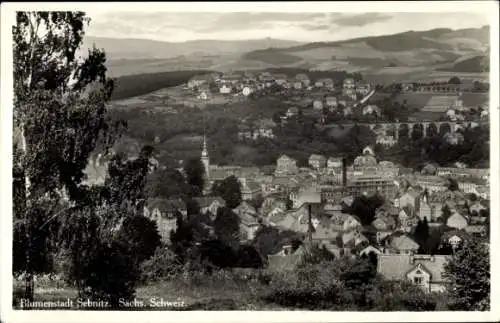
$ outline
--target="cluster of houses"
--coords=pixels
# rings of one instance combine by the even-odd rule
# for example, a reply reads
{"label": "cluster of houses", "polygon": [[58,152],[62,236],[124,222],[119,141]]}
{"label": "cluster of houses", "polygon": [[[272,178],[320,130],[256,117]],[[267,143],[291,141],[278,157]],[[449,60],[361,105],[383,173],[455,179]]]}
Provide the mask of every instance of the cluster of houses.
{"label": "cluster of houses", "polygon": [[[264,167],[251,167],[211,165],[205,138],[201,155],[201,162],[205,168],[207,185],[206,192],[210,192],[210,185],[231,175],[237,177],[241,185],[242,203],[232,210],[240,218],[240,237],[242,241],[252,240],[260,227],[264,225],[311,236],[312,241],[323,246],[336,256],[367,257],[377,256],[378,262],[378,272],[387,278],[395,280],[409,279],[428,291],[438,291],[443,289],[446,283],[441,276],[446,255],[420,255],[421,246],[415,241],[413,234],[417,224],[425,219],[430,229],[440,231],[441,244],[455,247],[465,240],[487,235],[489,187],[488,182],[489,170],[473,169],[460,165],[444,168],[429,164],[418,174],[387,161],[377,161],[372,147],[366,147],[351,165],[347,165],[346,160],[340,157],[327,157],[313,153],[308,160],[308,167],[298,167],[296,159],[286,155],[279,156],[275,165]],[[153,198],[145,201],[143,215],[155,221],[163,240],[168,242],[178,216],[187,216],[187,207],[183,199]],[[349,211],[357,197],[378,194],[384,197],[385,203],[375,210],[375,219],[368,224]],[[283,245],[279,253],[269,256],[269,268],[292,266],[305,247],[294,250],[290,245]],[[213,220],[218,210],[226,205],[225,200],[217,196],[202,196],[196,198],[201,213]],[[103,185],[102,164],[99,156],[89,164],[88,181],[90,185]],[[458,190],[449,190],[450,178],[458,182]],[[259,196],[263,199],[259,207],[253,203]]]}
{"label": "cluster of houses", "polygon": [[[317,93],[315,97],[315,108],[321,105],[330,106],[337,103],[346,107],[351,105],[359,98],[367,95],[371,90],[372,86],[366,82],[356,82],[351,78],[346,78],[342,84],[337,84],[330,78],[321,78],[313,82],[308,75],[304,73],[299,73],[292,78],[282,73],[273,74],[269,72],[254,73],[248,72],[232,72],[227,74],[219,73],[209,73],[192,77],[187,83],[187,88],[196,91],[199,99],[206,100],[210,98],[214,92],[225,95],[239,95],[248,96],[253,93],[264,90],[276,85],[283,89],[305,90],[310,91],[314,89]],[[333,92],[337,87],[341,88],[341,96],[335,98],[334,104],[329,94]]]}
{"label": "cluster of houses", "polygon": [[[419,254],[421,247],[412,236],[418,223],[424,219],[428,222],[430,230],[440,230],[440,246],[448,246],[453,250],[461,243],[475,236],[482,237],[486,235],[486,216],[483,212],[487,209],[487,202],[469,201],[459,192],[453,197],[450,191],[439,191],[431,195],[419,189],[410,187],[394,200],[388,201],[376,210],[375,218],[371,224],[364,226],[359,218],[346,212],[353,200],[345,197],[340,204],[321,203],[309,210],[305,205],[296,210],[285,212],[277,212],[273,210],[266,222],[281,229],[305,233],[309,233],[309,211],[312,218],[312,242],[324,247],[336,256],[366,257],[371,256],[377,258],[377,269],[380,274],[391,280],[411,280],[428,292],[444,290],[446,283],[441,277],[448,255],[425,255]],[[269,257],[269,266],[273,269],[293,268],[304,249],[292,250],[290,245],[283,245],[283,250]],[[449,209],[449,215],[442,214],[445,208]]]}
{"label": "cluster of houses", "polygon": [[245,122],[241,123],[238,127],[238,139],[243,141],[246,140],[256,140],[259,138],[269,138],[271,139],[276,137],[274,131],[277,125],[272,119],[266,118],[262,119],[256,120],[252,122]]}

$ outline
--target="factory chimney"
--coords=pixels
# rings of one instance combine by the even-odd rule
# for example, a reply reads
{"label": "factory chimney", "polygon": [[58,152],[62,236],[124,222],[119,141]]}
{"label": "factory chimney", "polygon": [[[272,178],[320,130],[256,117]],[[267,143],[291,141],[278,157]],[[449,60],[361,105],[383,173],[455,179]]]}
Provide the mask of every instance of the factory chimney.
{"label": "factory chimney", "polygon": [[342,159],[342,186],[345,188],[347,184],[347,160],[344,156]]}

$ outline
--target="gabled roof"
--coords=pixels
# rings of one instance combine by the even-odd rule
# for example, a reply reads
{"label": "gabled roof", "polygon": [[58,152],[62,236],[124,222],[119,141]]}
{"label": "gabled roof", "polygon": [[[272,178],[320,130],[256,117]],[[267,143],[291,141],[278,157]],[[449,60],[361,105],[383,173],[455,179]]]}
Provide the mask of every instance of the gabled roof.
{"label": "gabled roof", "polygon": [[391,246],[397,250],[415,250],[415,251],[419,249],[419,244],[417,243],[412,239],[406,235],[401,235],[401,236],[391,239]]}
{"label": "gabled roof", "polygon": [[147,200],[145,205],[150,209],[154,209],[157,208],[162,212],[172,212],[177,210],[179,211],[186,210],[186,204],[180,199],[174,199],[156,198],[152,198]]}
{"label": "gabled roof", "polygon": [[418,255],[396,254],[380,254],[378,260],[377,271],[389,280],[396,281],[405,280],[407,274],[421,264],[430,275],[431,282],[445,282],[446,280],[442,275],[444,271],[444,267],[450,257],[448,256],[436,255],[432,256],[428,255]]}
{"label": "gabled roof", "polygon": [[457,236],[463,240],[469,240],[471,237],[465,232],[466,231],[453,229],[454,230],[450,230],[443,233],[441,237],[441,241],[446,241],[450,239],[451,237],[456,236]]}
{"label": "gabled roof", "polygon": [[198,203],[200,207],[200,208],[209,207],[213,202],[218,201],[221,205],[225,205],[225,200],[220,197],[195,197],[194,200],[196,200]]}
{"label": "gabled roof", "polygon": [[254,207],[247,202],[246,201],[242,201],[234,210],[236,212],[242,212],[256,214],[256,211]]}
{"label": "gabled roof", "polygon": [[260,119],[255,122],[254,125],[259,128],[274,128],[276,127],[276,123],[271,119],[265,118],[264,119]]}
{"label": "gabled roof", "polygon": [[404,196],[406,195],[411,197],[414,198],[414,199],[419,197],[421,193],[421,192],[413,188],[411,188],[407,190],[403,195]]}
{"label": "gabled roof", "polygon": [[326,158],[324,156],[317,154],[313,154],[309,157],[309,161],[314,160],[322,161],[322,162],[326,161]]}
{"label": "gabled roof", "polygon": [[246,226],[254,226],[259,225],[258,218],[247,213],[243,213],[238,215],[239,219],[240,219],[240,223]]}
{"label": "gabled roof", "polygon": [[279,212],[281,213],[277,213],[268,218],[268,221],[277,225],[284,220],[288,215],[284,212]]}
{"label": "gabled roof", "polygon": [[342,206],[338,204],[333,205],[333,204],[328,203],[324,205],[323,210],[326,211],[336,211],[341,212],[342,210]]}
{"label": "gabled roof", "polygon": [[452,211],[452,214],[448,217],[447,222],[451,220],[449,219],[456,220],[460,220],[462,219],[468,222],[468,218],[465,216],[461,214],[455,210],[456,211]]}
{"label": "gabled roof", "polygon": [[355,231],[350,231],[343,234],[342,237],[342,241],[344,245],[344,246],[348,244],[353,243],[355,246],[360,244],[361,243],[366,242],[369,240],[364,235],[354,230]]}
{"label": "gabled roof", "polygon": [[[390,230],[391,224],[388,223],[388,221],[385,221],[389,218],[387,217],[383,218],[379,217],[380,218],[376,218],[371,224],[376,230],[380,230],[384,231],[386,230]],[[395,222],[396,221],[392,222],[395,223]]]}
{"label": "gabled roof", "polygon": [[261,190],[261,188],[260,184],[250,180],[246,180],[242,186],[241,187],[241,192],[244,193],[253,193],[257,191]]}

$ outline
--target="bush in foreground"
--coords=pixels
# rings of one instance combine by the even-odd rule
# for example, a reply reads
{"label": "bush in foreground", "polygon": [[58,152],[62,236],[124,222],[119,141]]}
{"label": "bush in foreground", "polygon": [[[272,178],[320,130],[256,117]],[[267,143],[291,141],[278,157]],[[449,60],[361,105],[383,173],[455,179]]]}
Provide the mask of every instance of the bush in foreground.
{"label": "bush in foreground", "polygon": [[265,300],[282,306],[304,308],[310,310],[338,310],[377,311],[431,311],[436,309],[437,302],[435,295],[429,294],[409,283],[395,283],[386,281],[375,274],[369,264],[364,265],[362,260],[343,259],[326,261],[312,264],[304,264],[293,270],[274,273],[271,279],[270,292],[265,296]]}

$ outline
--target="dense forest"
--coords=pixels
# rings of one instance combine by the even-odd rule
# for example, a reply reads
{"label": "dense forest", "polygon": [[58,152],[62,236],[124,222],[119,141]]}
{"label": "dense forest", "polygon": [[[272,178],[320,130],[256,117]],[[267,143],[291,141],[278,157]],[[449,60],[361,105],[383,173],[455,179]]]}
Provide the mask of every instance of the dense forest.
{"label": "dense forest", "polygon": [[115,83],[115,87],[111,99],[116,100],[128,98],[146,94],[167,87],[177,86],[187,82],[192,76],[210,73],[210,71],[200,70],[189,70],[187,71],[182,71],[166,72],[147,74],[129,75],[116,78]]}

